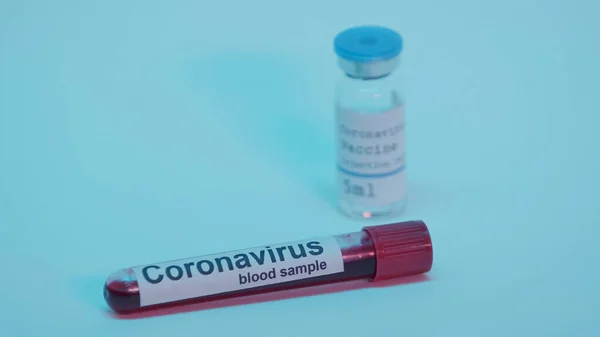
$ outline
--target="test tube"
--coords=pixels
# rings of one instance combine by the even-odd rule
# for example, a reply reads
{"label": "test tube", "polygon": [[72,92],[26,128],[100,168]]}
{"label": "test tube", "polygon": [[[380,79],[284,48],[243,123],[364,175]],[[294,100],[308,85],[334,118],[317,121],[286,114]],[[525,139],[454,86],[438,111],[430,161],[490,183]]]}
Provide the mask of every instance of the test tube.
{"label": "test tube", "polygon": [[429,272],[433,261],[432,243],[428,228],[423,221],[417,220],[390,224],[364,227],[361,231],[325,237],[263,246],[235,251],[127,268],[115,272],[107,278],[104,288],[104,297],[109,307],[119,314],[133,313],[167,306],[180,305],[224,299],[362,279],[374,282]]}

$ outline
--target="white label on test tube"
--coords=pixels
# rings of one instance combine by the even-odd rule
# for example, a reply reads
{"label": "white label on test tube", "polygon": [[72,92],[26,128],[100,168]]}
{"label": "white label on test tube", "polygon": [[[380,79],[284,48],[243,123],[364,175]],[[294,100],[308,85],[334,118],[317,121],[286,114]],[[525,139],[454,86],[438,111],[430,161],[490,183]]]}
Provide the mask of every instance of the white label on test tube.
{"label": "white label on test tube", "polygon": [[405,146],[404,123],[404,105],[383,113],[367,114],[344,111],[338,112],[337,129],[337,143],[338,182],[339,196],[351,204],[369,207],[377,207],[389,205],[404,199],[406,193],[405,178]]}
{"label": "white label on test tube", "polygon": [[306,240],[234,251],[143,266],[133,268],[139,287],[141,306],[146,306],[199,297],[236,291],[251,288],[343,272],[344,266],[340,247],[335,237],[325,237],[311,240]]}

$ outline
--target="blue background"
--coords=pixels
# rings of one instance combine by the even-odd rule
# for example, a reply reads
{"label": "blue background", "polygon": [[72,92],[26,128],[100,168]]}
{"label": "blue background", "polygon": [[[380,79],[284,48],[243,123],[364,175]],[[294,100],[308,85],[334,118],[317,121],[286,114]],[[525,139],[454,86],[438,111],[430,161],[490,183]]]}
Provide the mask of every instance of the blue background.
{"label": "blue background", "polygon": [[[215,334],[222,336],[412,336],[600,336],[599,224],[600,112],[595,96],[600,86],[599,2],[595,1],[510,0],[502,1],[278,1],[270,0],[221,2],[183,1],[0,1],[0,334],[4,336],[180,336]],[[383,24],[399,31],[405,39],[402,68],[407,95],[409,204],[404,215],[383,222],[421,218],[430,225],[436,257],[429,281],[134,319],[117,319],[109,314],[101,294],[104,280],[113,270],[136,265],[290,240],[359,230],[366,223],[347,219],[334,209],[333,87],[338,76],[332,42],[336,32],[358,24]]]}

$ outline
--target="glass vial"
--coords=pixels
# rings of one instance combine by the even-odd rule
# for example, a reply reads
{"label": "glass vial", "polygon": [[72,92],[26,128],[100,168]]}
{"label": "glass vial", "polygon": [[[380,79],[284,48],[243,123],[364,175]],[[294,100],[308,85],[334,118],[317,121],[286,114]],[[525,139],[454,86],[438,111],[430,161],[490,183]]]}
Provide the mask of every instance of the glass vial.
{"label": "glass vial", "polygon": [[351,217],[368,218],[396,215],[404,210],[406,197],[404,115],[404,101],[400,92],[395,71],[399,62],[399,56],[403,46],[402,38],[398,33],[388,28],[376,26],[360,26],[343,31],[336,36],[334,45],[338,60],[338,65],[343,74],[336,86],[335,99],[335,111],[338,199],[340,210]]}

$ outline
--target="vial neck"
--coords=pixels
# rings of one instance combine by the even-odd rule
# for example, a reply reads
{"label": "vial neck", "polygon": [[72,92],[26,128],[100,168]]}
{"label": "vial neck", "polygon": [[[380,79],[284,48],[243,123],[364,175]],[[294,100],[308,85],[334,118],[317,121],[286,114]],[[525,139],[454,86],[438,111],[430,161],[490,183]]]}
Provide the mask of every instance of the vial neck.
{"label": "vial neck", "polygon": [[368,77],[360,76],[354,76],[356,75],[346,73],[346,76],[349,78],[356,80],[367,81],[378,80],[383,79],[389,76],[391,73],[384,74],[379,76],[366,76]]}
{"label": "vial neck", "polygon": [[389,76],[396,68],[398,62],[398,58],[395,58],[386,60],[366,62],[362,62],[338,58],[338,65],[343,72],[349,77],[364,80],[368,80],[377,79]]}

